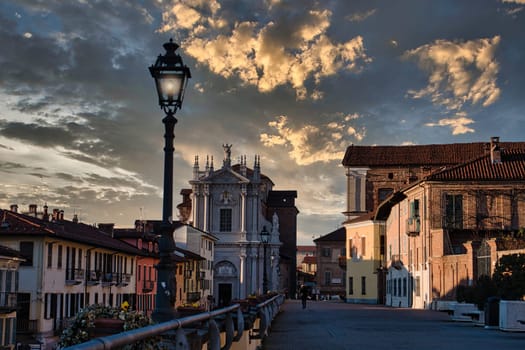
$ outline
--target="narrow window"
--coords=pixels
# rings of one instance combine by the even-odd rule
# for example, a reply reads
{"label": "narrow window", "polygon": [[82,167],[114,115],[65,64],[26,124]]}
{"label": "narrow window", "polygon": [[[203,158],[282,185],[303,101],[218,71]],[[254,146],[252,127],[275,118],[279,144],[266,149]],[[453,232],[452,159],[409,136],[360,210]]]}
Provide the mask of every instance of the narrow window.
{"label": "narrow window", "polygon": [[454,195],[446,194],[445,197],[445,221],[446,219],[445,225],[447,228],[462,229],[463,227],[463,220],[462,199],[462,195]]}
{"label": "narrow window", "polygon": [[52,243],[48,243],[47,261],[47,267],[50,268],[52,267],[52,255],[53,247]]}
{"label": "narrow window", "polygon": [[349,277],[348,279],[349,293],[351,295],[353,295],[353,277]]}
{"label": "narrow window", "polygon": [[330,285],[331,283],[331,272],[329,271],[325,271],[325,276],[324,274],[325,280],[324,278],[325,285]]}
{"label": "narrow window", "polygon": [[19,264],[22,266],[33,266],[33,255],[34,243],[32,242],[20,242],[20,251],[21,255],[27,260]]}
{"label": "narrow window", "polygon": [[230,208],[221,208],[220,211],[220,232],[231,232],[232,230],[232,209]]}
{"label": "narrow window", "polygon": [[63,249],[62,245],[58,245],[57,262],[57,268],[62,268],[62,261]]}
{"label": "narrow window", "polygon": [[366,278],[367,277],[363,276],[361,278],[361,293],[362,295],[366,295]]}

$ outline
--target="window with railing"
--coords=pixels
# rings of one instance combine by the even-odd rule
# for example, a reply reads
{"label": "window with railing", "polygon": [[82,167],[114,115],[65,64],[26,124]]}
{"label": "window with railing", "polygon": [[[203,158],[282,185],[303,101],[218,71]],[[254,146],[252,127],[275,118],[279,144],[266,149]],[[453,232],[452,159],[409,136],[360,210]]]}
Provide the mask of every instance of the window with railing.
{"label": "window with railing", "polygon": [[84,271],[83,269],[73,268],[70,268],[66,269],[66,277],[65,279],[67,284],[71,283],[78,284],[83,282],[84,278]]}
{"label": "window with railing", "polygon": [[155,282],[151,280],[147,280],[143,281],[143,288],[142,292],[144,293],[148,293],[152,291],[153,291]]}
{"label": "window with railing", "polygon": [[420,230],[420,211],[419,200],[417,199],[412,200],[414,201],[410,201],[409,217],[407,219],[407,224],[406,231],[409,236],[415,236],[419,234]]}

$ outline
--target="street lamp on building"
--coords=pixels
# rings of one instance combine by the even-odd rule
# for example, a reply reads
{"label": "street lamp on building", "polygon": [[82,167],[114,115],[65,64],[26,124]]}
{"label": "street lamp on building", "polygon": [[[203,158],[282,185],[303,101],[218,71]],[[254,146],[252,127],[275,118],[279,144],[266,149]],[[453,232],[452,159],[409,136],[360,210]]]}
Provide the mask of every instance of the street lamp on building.
{"label": "street lamp on building", "polygon": [[181,108],[188,80],[191,76],[189,68],[183,64],[181,56],[175,52],[179,46],[171,40],[163,45],[166,51],[165,55],[158,55],[156,62],[148,68],[155,81],[159,104],[166,116],[162,119],[165,127],[164,167],[163,210],[162,223],[155,227],[155,232],[159,237],[159,254],[160,260],[157,266],[157,289],[155,303],[155,308],[151,317],[157,322],[169,321],[175,317],[176,284],[175,273],[175,266],[172,261],[172,256],[175,246],[172,221],[173,209],[173,152],[174,128],[177,120],[174,116],[177,110]]}
{"label": "street lamp on building", "polygon": [[261,241],[263,246],[263,292],[265,295],[268,291],[267,266],[266,268],[267,252],[267,246],[269,242],[270,236],[270,234],[267,230],[265,226],[263,226],[263,228],[260,234]]}

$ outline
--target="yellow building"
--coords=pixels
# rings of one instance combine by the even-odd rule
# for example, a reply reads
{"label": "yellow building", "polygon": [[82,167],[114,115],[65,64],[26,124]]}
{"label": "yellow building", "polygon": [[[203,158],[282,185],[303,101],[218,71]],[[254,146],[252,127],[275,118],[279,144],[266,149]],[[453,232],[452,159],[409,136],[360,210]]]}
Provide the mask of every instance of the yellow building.
{"label": "yellow building", "polygon": [[346,276],[347,280],[346,287],[346,302],[351,303],[383,304],[384,276],[384,269],[381,263],[384,256],[384,243],[385,221],[377,219],[377,216],[372,214],[366,214],[357,218],[348,221],[344,223],[346,231],[346,255],[347,263]]}

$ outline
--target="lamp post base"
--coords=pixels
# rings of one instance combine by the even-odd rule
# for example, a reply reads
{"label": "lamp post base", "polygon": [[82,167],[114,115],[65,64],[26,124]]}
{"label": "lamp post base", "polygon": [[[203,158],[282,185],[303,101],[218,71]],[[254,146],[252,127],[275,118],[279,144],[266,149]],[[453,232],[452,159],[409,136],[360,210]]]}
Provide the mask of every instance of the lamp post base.
{"label": "lamp post base", "polygon": [[157,323],[169,321],[177,317],[177,313],[175,309],[176,293],[176,277],[175,273],[176,267],[173,263],[172,259],[172,255],[175,248],[175,244],[173,240],[173,226],[169,223],[163,221],[160,225],[156,226],[154,232],[160,236],[159,243],[159,250],[160,260],[156,267],[158,272],[157,275],[157,292],[156,290],[155,308],[152,314],[152,319]]}

